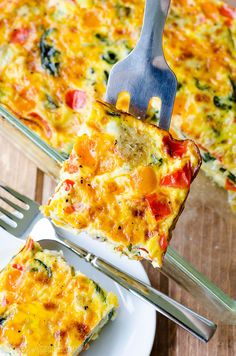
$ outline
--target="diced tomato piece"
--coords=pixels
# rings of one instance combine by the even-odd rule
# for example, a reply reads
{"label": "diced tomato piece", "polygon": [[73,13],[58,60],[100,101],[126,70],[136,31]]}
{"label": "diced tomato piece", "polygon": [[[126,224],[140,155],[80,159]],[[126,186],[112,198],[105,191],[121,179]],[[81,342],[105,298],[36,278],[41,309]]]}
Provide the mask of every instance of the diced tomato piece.
{"label": "diced tomato piece", "polygon": [[151,210],[156,220],[159,220],[167,216],[171,213],[171,208],[166,199],[162,197],[158,197],[156,193],[148,195],[145,198],[148,203]]}
{"label": "diced tomato piece", "polygon": [[164,136],[163,141],[164,144],[166,148],[167,153],[172,157],[175,158],[180,158],[186,153],[187,147],[187,141],[180,141],[173,139],[167,135],[168,136]]}
{"label": "diced tomato piece", "polygon": [[74,212],[75,210],[74,206],[72,205],[68,206],[64,209],[64,211],[66,214],[70,214]]}
{"label": "diced tomato piece", "polygon": [[74,186],[75,182],[69,179],[67,179],[63,182],[64,188],[66,191],[70,191],[73,186]]}
{"label": "diced tomato piece", "polygon": [[80,90],[69,90],[66,94],[65,98],[66,102],[66,103],[70,108],[74,110],[78,110],[82,108],[86,105],[87,97],[85,92]]}
{"label": "diced tomato piece", "polygon": [[225,187],[226,190],[235,191],[236,191],[236,186],[232,181],[227,178],[226,180]]}
{"label": "diced tomato piece", "polygon": [[20,271],[23,271],[23,266],[19,264],[13,264],[12,267]]}
{"label": "diced tomato piece", "polygon": [[234,19],[236,17],[236,13],[235,9],[234,9],[228,5],[227,4],[223,4],[219,9],[220,14],[230,19]]}
{"label": "diced tomato piece", "polygon": [[168,246],[168,242],[165,235],[163,235],[160,237],[159,244],[161,248],[161,249],[165,251],[166,250]]}
{"label": "diced tomato piece", "polygon": [[29,28],[20,28],[22,29],[17,29],[13,30],[13,31],[10,38],[10,42],[13,43],[24,44],[28,38],[30,32]]}
{"label": "diced tomato piece", "polygon": [[191,168],[189,164],[187,164],[182,168],[184,169],[176,170],[175,172],[165,176],[161,179],[160,184],[160,185],[165,186],[167,186],[177,188],[189,188],[191,181],[192,177],[192,173]]}

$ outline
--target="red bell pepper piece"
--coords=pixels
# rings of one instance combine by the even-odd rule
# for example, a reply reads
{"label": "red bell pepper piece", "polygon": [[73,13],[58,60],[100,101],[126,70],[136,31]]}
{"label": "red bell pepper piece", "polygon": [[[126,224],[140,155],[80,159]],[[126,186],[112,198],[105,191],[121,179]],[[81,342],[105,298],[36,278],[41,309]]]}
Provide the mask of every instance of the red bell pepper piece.
{"label": "red bell pepper piece", "polygon": [[145,198],[151,210],[153,215],[154,215],[156,220],[159,220],[167,216],[171,213],[171,208],[165,198],[158,197],[158,195],[154,193],[154,194],[147,195]]}
{"label": "red bell pepper piece", "polygon": [[230,19],[234,19],[236,16],[236,12],[233,8],[226,4],[223,4],[219,9],[220,14]]}
{"label": "red bell pepper piece", "polygon": [[166,148],[167,153],[172,157],[175,158],[180,158],[186,153],[187,145],[187,141],[180,141],[173,139],[169,136],[164,136],[163,141],[163,142]]}
{"label": "red bell pepper piece", "polygon": [[64,211],[67,215],[68,214],[72,214],[75,210],[74,206],[72,205],[68,206],[64,209]]}
{"label": "red bell pepper piece", "polygon": [[85,92],[80,90],[69,90],[66,94],[65,98],[66,102],[66,103],[70,108],[74,110],[78,110],[82,108],[86,105],[87,97]]}
{"label": "red bell pepper piece", "polygon": [[176,170],[176,171],[163,177],[160,182],[160,185],[165,186],[176,188],[189,188],[191,181],[192,177],[192,173],[191,168],[189,164],[186,164],[183,168],[183,169]]}
{"label": "red bell pepper piece", "polygon": [[236,186],[232,181],[227,178],[226,181],[225,185],[225,189],[231,191],[236,191]]}
{"label": "red bell pepper piece", "polygon": [[66,191],[70,191],[73,186],[74,186],[75,182],[69,179],[67,179],[63,182],[64,186],[64,187]]}
{"label": "red bell pepper piece", "polygon": [[159,242],[159,244],[161,248],[161,249],[165,251],[166,250],[168,246],[168,242],[166,237],[165,235],[161,235]]}
{"label": "red bell pepper piece", "polygon": [[20,271],[23,271],[23,266],[19,264],[13,264],[12,267]]}
{"label": "red bell pepper piece", "polygon": [[22,28],[20,29],[15,29],[11,34],[10,41],[11,43],[24,44],[28,38],[30,32],[29,28]]}

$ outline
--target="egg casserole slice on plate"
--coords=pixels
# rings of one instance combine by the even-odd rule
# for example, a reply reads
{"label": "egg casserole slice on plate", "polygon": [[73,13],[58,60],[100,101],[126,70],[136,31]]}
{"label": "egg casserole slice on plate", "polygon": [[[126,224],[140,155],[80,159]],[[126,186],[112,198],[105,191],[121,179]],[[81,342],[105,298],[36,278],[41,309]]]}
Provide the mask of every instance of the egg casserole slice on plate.
{"label": "egg casserole slice on plate", "polygon": [[97,102],[94,106],[90,117],[81,128],[70,157],[63,165],[60,182],[55,193],[43,209],[44,213],[53,220],[54,224],[72,229],[76,232],[86,231],[94,237],[98,237],[106,240],[113,246],[115,250],[136,259],[146,258],[152,262],[154,266],[160,266],[170,238],[171,232],[182,209],[190,188],[190,184],[198,171],[201,161],[199,152],[195,144],[189,140],[174,140],[169,133],[150,124],[145,123],[126,113],[117,110],[108,104]]}
{"label": "egg casserole slice on plate", "polygon": [[0,273],[0,355],[45,356],[56,355],[71,356],[77,354],[88,347],[89,342],[96,338],[99,332],[107,322],[115,317],[118,301],[116,296],[112,293],[108,293],[92,280],[68,265],[60,252],[43,250],[38,243],[29,238],[23,248]]}

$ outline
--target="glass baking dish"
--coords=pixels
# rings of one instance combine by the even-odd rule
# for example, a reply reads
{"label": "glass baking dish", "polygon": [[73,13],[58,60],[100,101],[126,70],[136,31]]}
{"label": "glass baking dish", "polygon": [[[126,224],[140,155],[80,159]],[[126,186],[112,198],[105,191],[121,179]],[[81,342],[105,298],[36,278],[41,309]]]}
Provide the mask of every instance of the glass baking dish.
{"label": "glass baking dish", "polygon": [[[203,308],[207,310],[214,319],[229,324],[236,324],[236,300],[235,296],[236,290],[236,265],[235,260],[236,248],[233,244],[233,235],[236,231],[236,221],[227,204],[225,192],[211,183],[201,172],[194,183],[185,209],[175,229],[173,239],[165,257],[163,266],[160,271],[167,276],[175,281],[192,295]],[[39,168],[57,180],[59,176],[60,165],[65,160],[66,156],[52,148],[42,140],[4,107],[0,105],[1,125],[0,134],[4,135],[25,154],[36,163]],[[187,260],[191,260],[192,266]]]}

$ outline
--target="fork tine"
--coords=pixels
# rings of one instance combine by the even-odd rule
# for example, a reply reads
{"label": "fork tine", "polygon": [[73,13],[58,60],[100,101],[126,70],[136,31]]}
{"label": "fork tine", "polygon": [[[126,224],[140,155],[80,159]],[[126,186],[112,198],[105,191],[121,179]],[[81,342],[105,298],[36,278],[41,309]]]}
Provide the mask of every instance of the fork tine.
{"label": "fork tine", "polygon": [[9,187],[2,183],[1,182],[0,187],[12,195],[19,200],[27,205],[31,206],[33,205],[37,205],[37,203],[36,203],[30,199],[23,195],[19,193],[13,189]]}
{"label": "fork tine", "polygon": [[1,207],[0,208],[0,212],[6,216],[13,221],[17,223],[17,222],[22,219],[19,219],[19,218],[8,211]]}
{"label": "fork tine", "polygon": [[8,199],[2,196],[0,196],[0,200],[4,201],[6,203],[13,208],[23,214],[24,214],[26,210],[21,207],[18,205],[14,203]]}
{"label": "fork tine", "polygon": [[15,235],[15,227],[13,227],[8,224],[0,218],[0,227],[2,228],[11,234]]}

